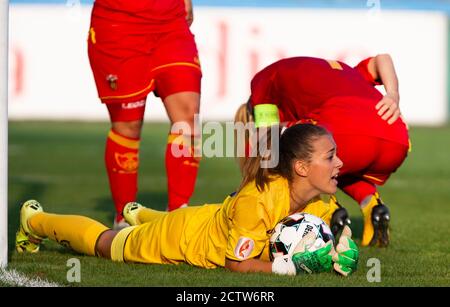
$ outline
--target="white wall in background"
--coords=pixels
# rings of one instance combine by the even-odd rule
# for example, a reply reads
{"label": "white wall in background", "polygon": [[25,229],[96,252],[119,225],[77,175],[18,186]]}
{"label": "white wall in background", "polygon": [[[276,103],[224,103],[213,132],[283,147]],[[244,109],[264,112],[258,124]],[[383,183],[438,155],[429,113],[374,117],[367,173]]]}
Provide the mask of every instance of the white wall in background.
{"label": "white wall in background", "polygon": [[[447,122],[447,20],[445,15],[433,12],[383,11],[375,15],[368,10],[331,10],[255,8],[216,8],[200,7],[195,10],[195,19],[192,30],[196,37],[203,69],[201,115],[203,120],[231,120],[238,105],[248,98],[250,81],[255,72],[280,58],[302,55],[338,59],[353,65],[368,56],[386,52],[391,54],[395,62],[400,82],[401,106],[403,114],[409,124],[438,125]],[[12,5],[10,9],[10,92],[9,119],[59,119],[108,120],[106,108],[99,103],[87,55],[87,35],[89,27],[90,5],[75,9],[62,6],[40,5]],[[148,99],[146,118],[150,120],[166,120],[167,116],[159,99],[151,95]]]}

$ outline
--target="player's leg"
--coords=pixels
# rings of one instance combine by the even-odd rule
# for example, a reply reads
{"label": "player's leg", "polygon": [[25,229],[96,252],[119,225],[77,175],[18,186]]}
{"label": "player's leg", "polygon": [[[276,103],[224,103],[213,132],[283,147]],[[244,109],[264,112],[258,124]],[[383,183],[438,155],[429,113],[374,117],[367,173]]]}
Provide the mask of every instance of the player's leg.
{"label": "player's leg", "polygon": [[[162,99],[171,123],[171,129],[169,133],[165,158],[168,186],[168,211],[173,210],[188,204],[190,198],[193,193],[199,165],[200,155],[196,153],[196,145],[200,145],[200,131],[196,131],[194,122],[195,116],[199,111],[202,74],[198,57],[198,52],[194,38],[188,27],[186,26],[160,37],[154,56],[155,66],[153,70],[155,82],[155,93]],[[201,130],[201,126],[196,129]]]}
{"label": "player's leg", "polygon": [[388,237],[388,225],[390,216],[386,214],[382,216],[372,216],[372,212],[383,214],[384,210],[381,211],[373,209],[378,205],[377,198],[378,200],[376,186],[373,182],[366,180],[362,177],[365,171],[367,171],[377,158],[379,150],[378,145],[378,139],[370,137],[354,135],[342,135],[338,134],[334,136],[335,140],[338,145],[338,155],[343,161],[344,165],[340,171],[341,174],[338,179],[338,184],[339,188],[352,198],[359,204],[363,217],[364,222],[362,239],[361,244],[366,247],[371,241],[375,245],[378,240],[378,228],[382,226],[377,221],[383,217],[383,237]]}
{"label": "player's leg", "polygon": [[[190,263],[185,252],[190,249],[195,245],[190,242],[191,236],[196,235],[200,232],[195,230],[202,227],[203,223],[189,223],[198,211],[198,207],[193,207],[189,207],[162,214],[148,222],[138,226],[133,226],[125,229],[120,232],[115,239],[112,245],[112,259],[115,261],[122,261],[142,263],[175,263],[186,262]],[[199,253],[195,253],[195,257],[199,257]],[[198,251],[199,246],[194,249]]]}
{"label": "player's leg", "polygon": [[108,231],[103,232],[99,237],[96,244],[96,252],[97,256],[108,259],[109,259],[113,258],[111,257],[112,245],[119,232],[119,231],[112,230],[108,230]]}
{"label": "player's leg", "polygon": [[123,215],[127,223],[133,226],[138,225],[149,222],[162,217],[169,213],[166,211],[160,211],[147,208],[138,203],[134,202],[130,202],[125,205],[123,211]]}
{"label": "player's leg", "polygon": [[[199,113],[199,94],[194,92],[181,92],[169,96],[165,98],[164,103],[168,114],[172,124],[168,139],[166,150],[166,167],[168,187],[168,210],[171,211],[188,204],[190,198],[193,194],[199,166],[200,156],[196,154],[195,144],[200,137],[194,130],[194,115]],[[183,127],[179,129],[181,122]]]}
{"label": "player's leg", "polygon": [[139,160],[139,143],[146,98],[149,92],[153,90],[154,86],[151,69],[151,56],[148,50],[152,50],[153,42],[141,31],[140,27],[130,23],[117,24],[113,27],[108,19],[98,18],[93,14],[88,45],[88,54],[98,93],[100,100],[107,105],[112,124],[111,129],[108,134],[104,156],[110,187],[116,210],[115,226],[119,228],[126,226],[121,215],[123,207],[126,203],[135,200],[137,191],[137,179]]}
{"label": "player's leg", "polygon": [[378,244],[384,246],[388,245],[389,239],[389,229],[388,229],[390,218],[389,209],[382,202],[377,192],[376,186],[371,182],[365,180],[360,177],[349,175],[344,175],[340,180],[340,188],[347,194],[357,201],[360,207],[363,217],[364,223],[361,244],[363,246]]}
{"label": "player's leg", "polygon": [[[107,138],[105,149],[105,164],[108,176],[111,193],[116,210],[116,216],[114,222],[114,228],[119,229],[128,226],[123,219],[122,212],[126,203],[136,200],[136,196],[138,188],[139,150],[141,132],[145,107],[145,101],[139,104],[133,103],[111,104],[107,104],[112,123],[112,126]],[[134,108],[127,107],[130,105],[135,106]]]}
{"label": "player's leg", "polygon": [[[343,175],[339,177],[339,187],[346,193],[359,203],[364,219],[364,226],[362,242],[363,246],[371,245],[386,246],[389,244],[389,229],[390,215],[388,207],[383,203],[377,192],[376,185],[383,185],[389,177],[402,163],[406,157],[408,150],[407,146],[377,138],[358,136],[350,136],[355,148],[364,148],[364,155],[358,154],[359,150],[355,152],[350,146],[341,146],[342,151],[338,153],[342,159],[346,159],[348,163],[344,162],[344,166],[342,171]],[[346,141],[343,136],[338,136],[342,144]]]}
{"label": "player's leg", "polygon": [[390,240],[389,226],[390,220],[390,212],[388,208],[382,201],[378,193],[368,196],[360,205],[361,209],[364,219],[364,225],[363,234],[361,242],[361,246],[373,246],[388,247]]}
{"label": "player's leg", "polygon": [[[124,208],[140,208],[139,218],[146,219],[148,214],[152,215],[150,219],[143,224],[138,226],[133,226],[122,229],[117,234],[106,232],[101,236],[97,245],[98,254],[104,257],[110,258],[114,261],[122,261],[144,263],[175,263],[186,262],[189,252],[193,247],[191,244],[185,245],[185,243],[190,241],[190,236],[200,233],[198,228],[202,228],[203,223],[189,223],[197,214],[199,207],[192,206],[171,212],[162,212],[149,209],[139,206],[135,203],[131,203]],[[194,259],[198,259],[198,248],[193,243],[195,251],[193,253]]]}
{"label": "player's leg", "polygon": [[[360,204],[365,220],[365,229],[364,229],[362,245],[369,245],[388,246],[390,239],[389,231],[390,213],[388,207],[382,201],[377,192],[362,200]],[[408,146],[399,143],[378,139],[378,149],[377,156],[373,163],[363,176],[364,179],[378,185],[382,185],[387,181],[391,174],[395,172],[401,165],[407,156],[409,150]],[[374,235],[370,240],[370,235],[366,233],[369,228],[374,227]]]}
{"label": "player's leg", "polygon": [[96,244],[103,233],[110,231],[109,228],[94,220],[83,216],[71,215],[62,215],[46,213],[43,210],[41,205],[35,200],[28,200],[22,206],[20,212],[20,226],[16,238],[16,248],[18,252],[37,252],[41,241],[46,238],[54,241],[77,252],[87,255],[96,256]]}

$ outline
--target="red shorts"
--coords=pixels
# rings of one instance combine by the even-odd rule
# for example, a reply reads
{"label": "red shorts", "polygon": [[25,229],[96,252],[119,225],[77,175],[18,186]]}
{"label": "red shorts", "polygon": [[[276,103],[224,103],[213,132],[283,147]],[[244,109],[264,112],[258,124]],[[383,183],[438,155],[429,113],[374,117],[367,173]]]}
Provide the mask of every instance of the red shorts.
{"label": "red shorts", "polygon": [[126,122],[131,121],[135,121],[139,120],[143,122],[146,104],[146,101],[147,100],[143,99],[135,102],[123,103],[110,103],[106,104],[108,111],[110,116],[111,122],[125,121]]}
{"label": "red shorts", "polygon": [[169,95],[184,91],[191,91],[200,93],[202,75],[195,40],[187,25],[171,31],[155,33],[152,27],[152,31],[146,32],[145,25],[113,22],[93,17],[88,42],[88,54],[99,96],[103,103],[122,103],[137,102],[145,99],[148,94],[152,91],[163,100]]}
{"label": "red shorts", "polygon": [[387,140],[409,146],[409,139],[408,130],[406,125],[401,118],[391,125],[390,125],[378,115],[375,107],[378,101],[361,97],[336,97],[327,101],[321,108],[316,118],[319,124],[325,126],[333,135],[337,134],[344,135],[348,134],[353,135],[370,136]]}
{"label": "red shorts", "polygon": [[358,135],[351,135],[333,134],[337,147],[337,155],[343,162],[343,166],[340,171],[340,176],[353,175],[377,185],[383,185],[393,172],[397,170],[406,158],[409,148],[402,144],[374,137]]}

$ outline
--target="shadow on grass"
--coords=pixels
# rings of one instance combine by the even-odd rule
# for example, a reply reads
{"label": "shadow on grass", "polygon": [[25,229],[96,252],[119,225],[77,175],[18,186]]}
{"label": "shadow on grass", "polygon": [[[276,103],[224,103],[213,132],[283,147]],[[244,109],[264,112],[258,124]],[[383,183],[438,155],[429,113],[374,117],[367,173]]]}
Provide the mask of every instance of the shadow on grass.
{"label": "shadow on grass", "polygon": [[360,240],[362,239],[363,223],[364,223],[362,217],[358,216],[352,216],[354,215],[350,216],[351,222],[352,237],[355,239],[359,239]]}

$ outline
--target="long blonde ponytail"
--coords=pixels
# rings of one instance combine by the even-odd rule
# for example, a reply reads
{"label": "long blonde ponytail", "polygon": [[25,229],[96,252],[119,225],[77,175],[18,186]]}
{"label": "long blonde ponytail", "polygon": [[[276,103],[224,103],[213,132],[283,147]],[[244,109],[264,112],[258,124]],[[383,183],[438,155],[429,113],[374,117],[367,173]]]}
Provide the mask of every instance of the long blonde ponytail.
{"label": "long blonde ponytail", "polygon": [[[234,124],[241,123],[245,126],[249,123],[254,121],[253,116],[248,110],[247,103],[244,103],[240,105],[235,114]],[[238,132],[239,130],[235,129],[234,142],[235,140],[235,148],[237,148],[237,144],[238,140],[243,140],[247,151],[247,147],[249,143],[250,137],[248,129],[243,131],[244,135],[239,137]],[[244,175],[244,164],[247,159],[246,155],[242,156],[237,155],[237,161],[242,175]]]}

